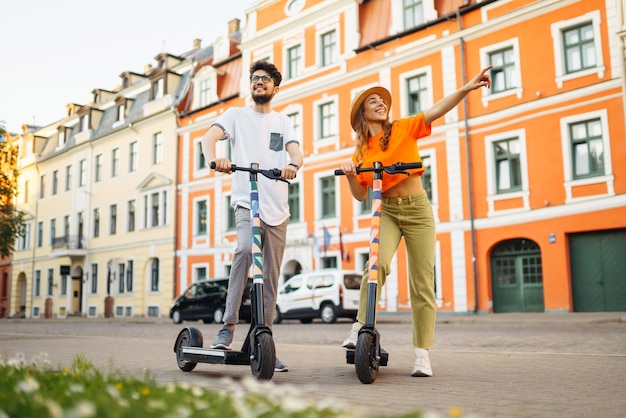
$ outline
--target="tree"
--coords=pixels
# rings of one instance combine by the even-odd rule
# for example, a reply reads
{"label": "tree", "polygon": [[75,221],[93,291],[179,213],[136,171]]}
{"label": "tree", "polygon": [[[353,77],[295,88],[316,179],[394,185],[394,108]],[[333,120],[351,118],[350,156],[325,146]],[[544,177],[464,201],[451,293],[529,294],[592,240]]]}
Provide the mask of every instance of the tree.
{"label": "tree", "polygon": [[9,256],[14,249],[15,240],[19,237],[23,236],[25,231],[24,212],[15,209],[13,204],[18,192],[17,185],[19,172],[17,166],[18,152],[17,148],[10,143],[3,124],[0,120],[0,258],[5,258]]}

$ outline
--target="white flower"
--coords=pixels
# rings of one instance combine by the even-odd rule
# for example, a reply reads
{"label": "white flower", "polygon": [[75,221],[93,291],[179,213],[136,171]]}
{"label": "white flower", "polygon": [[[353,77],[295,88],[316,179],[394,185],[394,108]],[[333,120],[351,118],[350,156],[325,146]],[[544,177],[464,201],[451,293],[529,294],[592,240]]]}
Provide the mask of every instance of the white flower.
{"label": "white flower", "polygon": [[24,380],[17,384],[17,390],[24,393],[31,393],[37,391],[39,388],[39,383],[33,378],[29,376],[26,376]]}

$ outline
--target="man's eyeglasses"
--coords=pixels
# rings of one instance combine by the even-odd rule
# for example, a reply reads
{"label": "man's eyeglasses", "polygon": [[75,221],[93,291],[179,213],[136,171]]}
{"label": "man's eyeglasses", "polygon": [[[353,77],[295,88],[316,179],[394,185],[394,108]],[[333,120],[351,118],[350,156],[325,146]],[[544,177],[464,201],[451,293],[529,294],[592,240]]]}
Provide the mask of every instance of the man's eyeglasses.
{"label": "man's eyeglasses", "polygon": [[258,82],[259,78],[264,84],[268,84],[272,79],[270,76],[266,75],[258,76],[260,75],[252,75],[250,78],[251,82],[254,83]]}

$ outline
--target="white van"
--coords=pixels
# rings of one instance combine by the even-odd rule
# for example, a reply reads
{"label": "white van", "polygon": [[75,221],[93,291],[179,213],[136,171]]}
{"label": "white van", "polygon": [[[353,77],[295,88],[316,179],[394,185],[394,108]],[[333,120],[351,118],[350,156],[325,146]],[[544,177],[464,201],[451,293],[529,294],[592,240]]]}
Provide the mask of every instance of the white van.
{"label": "white van", "polygon": [[360,271],[331,269],[326,269],[297,275],[290,277],[278,290],[276,315],[273,323],[279,323],[284,319],[298,319],[303,323],[311,323],[315,318],[319,318],[326,323],[334,323],[340,317],[355,319],[359,301],[359,292],[362,275]]}

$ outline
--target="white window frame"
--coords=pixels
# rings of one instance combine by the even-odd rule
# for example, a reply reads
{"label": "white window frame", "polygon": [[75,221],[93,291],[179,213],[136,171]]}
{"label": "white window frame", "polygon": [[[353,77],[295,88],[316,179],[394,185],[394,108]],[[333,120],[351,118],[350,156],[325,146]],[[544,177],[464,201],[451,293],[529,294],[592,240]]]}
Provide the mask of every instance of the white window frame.
{"label": "white window frame", "polygon": [[205,262],[206,263],[196,263],[192,264],[191,268],[192,270],[192,283],[196,283],[200,280],[198,277],[198,270],[202,268],[206,269],[206,276],[207,280],[210,276],[209,274],[210,270],[210,264]]}
{"label": "white window frame", "polygon": [[[316,54],[316,65],[318,69],[327,68],[332,66],[341,64],[341,58],[342,54],[341,49],[341,35],[342,33],[340,29],[339,18],[339,14],[331,19],[327,20],[322,23],[317,25],[316,28],[315,38],[317,43]],[[333,58],[332,63],[323,65],[323,53],[322,36],[334,30],[337,44],[336,54]]]}
{"label": "white window frame", "polygon": [[409,92],[408,93],[407,83],[408,79],[418,76],[425,75],[427,81],[426,83],[428,87],[427,96],[424,101],[424,108],[422,112],[432,107],[433,103],[433,93],[432,88],[433,84],[432,75],[432,68],[430,65],[421,67],[399,75],[400,83],[400,95],[401,101],[400,106],[402,118],[410,116],[407,100]]}
{"label": "white window frame", "polygon": [[[194,83],[196,86],[193,101],[194,105],[193,108],[196,109],[204,108],[210,104],[216,102],[220,99],[217,94],[217,77],[219,74],[218,70],[211,66],[204,66],[194,77]],[[200,87],[204,81],[208,84],[208,97],[206,98],[207,102],[203,103],[202,99],[203,95],[203,91]]]}
{"label": "white window frame", "polygon": [[[170,216],[167,212],[172,209],[166,204],[167,202],[169,190],[165,187],[157,188],[146,191],[141,194],[141,200],[143,208],[142,223],[142,229],[147,229],[156,228],[168,225]],[[158,194],[159,208],[159,218],[156,225],[152,226],[152,194]]]}
{"label": "white window frame", "polygon": [[491,100],[495,100],[514,95],[521,100],[523,92],[521,70],[521,63],[519,43],[519,38],[515,37],[495,44],[490,45],[479,50],[481,64],[481,68],[484,68],[490,64],[489,55],[495,51],[512,48],[515,59],[515,71],[514,80],[516,87],[511,89],[491,94],[491,89],[481,89],[483,106],[486,107]]}
{"label": "white window frame", "polygon": [[[283,55],[284,59],[283,68],[285,68],[285,75],[287,76],[284,81],[294,80],[303,76],[304,74],[304,63],[306,55],[304,37],[303,33],[299,33],[289,39],[286,39],[283,45]],[[289,74],[289,69],[291,68],[289,58],[289,49],[300,46],[301,58],[298,66],[297,67],[297,75],[293,76],[294,75]]]}
{"label": "white window frame", "polygon": [[[529,203],[530,192],[528,172],[528,164],[526,140],[526,129],[518,129],[487,136],[485,138],[485,152],[487,189],[488,217],[498,215],[530,210],[530,201]],[[495,157],[493,149],[495,142],[516,137],[520,143],[520,158],[521,178],[522,182],[521,186],[521,190],[508,193],[497,194],[497,181],[495,167]],[[495,210],[495,202],[521,198],[523,203],[521,208]]]}
{"label": "white window frame", "polygon": [[[315,203],[314,212],[315,210],[316,227],[319,223],[319,227],[321,230],[321,225],[325,225],[330,230],[330,226],[338,226],[340,223],[340,206],[341,200],[339,197],[339,187],[338,176],[334,176],[334,170],[318,171],[314,175],[314,189]],[[334,177],[335,183],[335,216],[330,218],[322,218],[322,200],[320,183],[322,178],[326,178],[327,177]]]}
{"label": "white window frame", "polygon": [[[556,22],[551,25],[551,30],[554,50],[555,74],[555,82],[558,88],[563,88],[563,82],[597,73],[598,79],[603,79],[606,68],[604,64],[602,52],[602,37],[600,29],[601,19],[600,10],[595,10],[580,16],[568,20]],[[592,24],[594,33],[594,47],[596,55],[596,67],[583,70],[567,74],[566,72],[564,48],[562,36],[564,31],[569,28],[581,25],[589,22]]]}
{"label": "white window frame", "polygon": [[129,143],[129,149],[128,147],[129,152],[128,171],[130,173],[137,172],[139,167],[138,168],[139,159],[138,155],[139,151],[139,142],[136,138]]}
{"label": "white window frame", "polygon": [[430,159],[431,173],[432,194],[431,199],[431,206],[433,213],[436,224],[440,222],[439,217],[438,179],[437,172],[438,174],[437,165],[437,154],[435,148],[427,148],[425,149],[420,149],[419,152],[422,157],[426,156]]}
{"label": "white window frame", "polygon": [[[403,0],[391,0],[391,12],[392,20],[390,31],[391,34],[401,33],[407,30],[404,26],[403,4]],[[422,0],[424,23],[438,18],[438,14],[433,0]]]}
{"label": "white window frame", "polygon": [[[315,138],[313,142],[314,149],[314,153],[318,153],[319,149],[330,146],[338,147],[340,145],[339,141],[340,137],[339,121],[340,117],[339,113],[339,105],[338,94],[327,96],[325,95],[320,99],[313,102],[314,115],[313,120],[314,125],[313,132]],[[332,127],[333,131],[331,136],[321,139],[321,131],[320,122],[321,124],[320,112],[321,106],[331,103],[333,105],[335,114],[334,123]]]}
{"label": "white window frame", "polygon": [[[614,184],[614,174],[612,169],[611,146],[611,142],[609,136],[608,113],[606,109],[602,109],[560,119],[564,176],[564,186],[566,194],[566,203],[592,199],[597,199],[600,195],[595,195],[580,197],[573,197],[572,190],[574,187],[602,183],[606,183],[607,193],[603,196],[611,196],[615,195]],[[590,177],[582,179],[574,179],[573,174],[573,159],[569,126],[574,123],[599,118],[602,126],[602,138],[604,150],[604,160],[605,174],[602,176]]]}
{"label": "white window frame", "polygon": [[303,106],[300,104],[290,104],[281,112],[287,116],[291,119],[290,115],[297,114],[298,125],[292,125],[296,134],[296,138],[300,141],[300,145],[302,146],[303,136],[303,129],[302,125],[303,115]]}
{"label": "white window frame", "polygon": [[[210,196],[206,195],[194,197],[192,204],[193,206],[193,238],[208,238],[210,231],[209,224],[210,226],[210,220],[209,216],[210,212]],[[199,227],[200,223],[198,208],[198,203],[204,201],[206,205],[206,232],[202,234],[199,234]]]}

